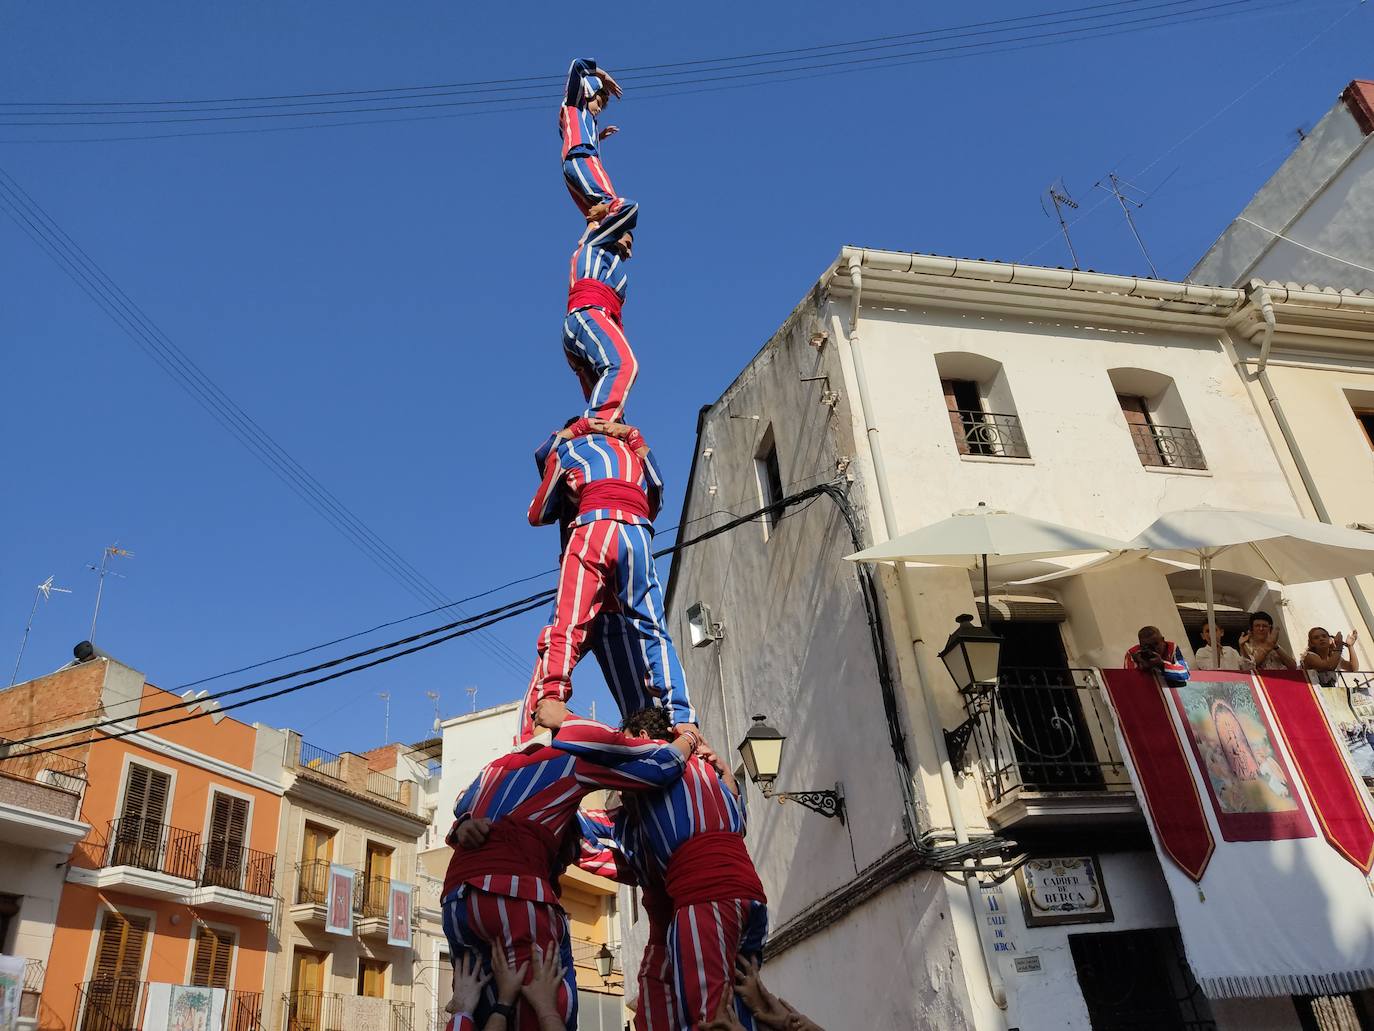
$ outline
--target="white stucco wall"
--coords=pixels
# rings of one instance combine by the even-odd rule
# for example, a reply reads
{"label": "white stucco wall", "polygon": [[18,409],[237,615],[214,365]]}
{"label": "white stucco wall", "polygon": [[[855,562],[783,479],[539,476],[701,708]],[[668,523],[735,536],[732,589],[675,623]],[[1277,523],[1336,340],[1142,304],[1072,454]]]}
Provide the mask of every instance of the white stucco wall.
{"label": "white stucco wall", "polygon": [[430,830],[426,836],[430,848],[441,846],[453,822],[453,808],[459,794],[466,789],[482,768],[512,747],[516,726],[515,712],[519,703],[513,702],[491,707],[443,721],[441,770],[438,780],[437,794],[427,792],[421,805],[434,809]]}
{"label": "white stucco wall", "polygon": [[1343,101],[1337,103],[1241,211],[1242,218],[1345,261],[1336,261],[1292,244],[1245,222],[1232,222],[1190,273],[1189,281],[1220,285],[1240,285],[1254,278],[1361,290],[1374,288],[1374,274],[1348,263],[1374,267],[1374,150]]}

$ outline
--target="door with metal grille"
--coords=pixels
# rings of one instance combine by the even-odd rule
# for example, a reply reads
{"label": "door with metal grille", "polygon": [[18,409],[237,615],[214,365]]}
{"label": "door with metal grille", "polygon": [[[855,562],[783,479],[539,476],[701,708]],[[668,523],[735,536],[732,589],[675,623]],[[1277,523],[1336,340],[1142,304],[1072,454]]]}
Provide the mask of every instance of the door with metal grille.
{"label": "door with metal grille", "polygon": [[213,796],[209,833],[205,854],[204,883],[242,891],[248,815],[248,803],[246,799],[215,792]]}
{"label": "door with metal grille", "polygon": [[113,835],[111,865],[129,865],[157,871],[161,864],[170,780],[168,773],[131,763],[127,771],[124,796],[120,816]]}
{"label": "door with metal grille", "polygon": [[136,1025],[144,952],[149,924],[149,917],[108,911],[103,914],[92,977],[86,991],[81,1024],[82,1031],[131,1031]]}
{"label": "door with metal grille", "polygon": [[1068,935],[1077,977],[1094,1031],[1216,1031],[1208,1004],[1184,959],[1182,942],[1175,928],[1163,928],[1132,931]]}

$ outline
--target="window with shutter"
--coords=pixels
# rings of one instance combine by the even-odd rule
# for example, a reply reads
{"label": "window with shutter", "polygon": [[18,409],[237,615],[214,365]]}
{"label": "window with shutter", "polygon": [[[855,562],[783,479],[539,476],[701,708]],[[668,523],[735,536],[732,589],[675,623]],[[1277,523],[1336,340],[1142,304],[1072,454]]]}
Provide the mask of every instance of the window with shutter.
{"label": "window with shutter", "polygon": [[213,795],[209,831],[209,839],[206,846],[205,878],[207,883],[238,890],[242,890],[245,844],[248,815],[248,800],[217,792]]}
{"label": "window with shutter", "polygon": [[393,850],[385,846],[369,842],[367,846],[365,876],[365,896],[364,915],[375,917],[385,917],[388,912],[392,854]]}
{"label": "window with shutter", "polygon": [[386,962],[364,958],[359,960],[358,995],[373,998],[385,998],[385,985],[387,966]]}
{"label": "window with shutter", "polygon": [[1153,427],[1153,421],[1145,398],[1140,396],[1117,394],[1118,400],[1142,464],[1149,466],[1160,466],[1165,465]]}
{"label": "window with shutter", "polygon": [[83,1009],[82,1031],[96,1031],[107,1027],[127,1028],[133,1026],[140,992],[144,949],[149,923],[147,917],[107,911],[103,916],[98,939],[94,966]]}
{"label": "window with shutter", "polygon": [[167,773],[131,763],[128,767],[122,809],[115,835],[113,865],[132,865],[147,869],[158,870],[161,847],[165,831],[164,824],[171,778]]}
{"label": "window with shutter", "polygon": [[327,895],[328,868],[332,858],[333,831],[323,826],[307,823],[304,830],[298,885],[297,902],[323,904]]}
{"label": "window with shutter", "polygon": [[233,933],[201,925],[197,932],[191,979],[193,985],[228,989],[234,941]]}

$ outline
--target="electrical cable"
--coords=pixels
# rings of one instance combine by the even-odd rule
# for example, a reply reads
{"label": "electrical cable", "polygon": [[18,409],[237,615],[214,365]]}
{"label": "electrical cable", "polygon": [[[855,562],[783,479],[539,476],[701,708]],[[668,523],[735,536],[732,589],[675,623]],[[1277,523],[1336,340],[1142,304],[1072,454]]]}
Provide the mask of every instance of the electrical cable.
{"label": "electrical cable", "polygon": [[[450,600],[329,491],[178,348],[26,191],[0,167],[0,206],[114,322],[200,405],[285,484],[396,582],[423,601],[449,606]],[[477,641],[493,658],[522,673],[525,665],[505,642],[483,636]]]}
{"label": "electrical cable", "polygon": [[[1227,10],[1241,6],[1264,11],[1291,5],[1298,0],[1225,0],[1188,11],[1117,20],[1120,27],[1089,26],[946,47],[910,50],[894,54],[714,76],[715,84],[684,89],[679,82],[655,82],[636,87],[636,92],[647,99],[664,96],[678,96],[791,81],[833,74],[836,68],[871,70],[879,64],[885,67],[977,56],[977,52],[1001,53],[1105,37],[1217,18],[1241,12]],[[517,105],[528,99],[520,96],[480,100],[446,101],[416,104],[397,104],[325,110],[233,114],[162,118],[129,118],[146,112],[108,112],[106,118],[52,122],[28,121],[0,122],[10,127],[67,128],[97,125],[112,129],[127,126],[315,117],[336,118],[352,115],[461,107],[475,110],[448,111],[443,114],[335,122],[328,121],[290,126],[259,126],[248,129],[90,136],[12,139],[4,141],[14,143],[107,142],[311,128],[469,116],[496,113],[499,105]],[[41,116],[50,112],[11,112],[11,116]],[[510,106],[507,110],[543,109],[541,105]],[[1164,7],[1197,0],[1170,0]],[[754,79],[750,82],[726,81]]]}
{"label": "electrical cable", "polygon": [[[427,630],[302,669],[202,696],[194,701],[202,704],[320,671],[404,645],[412,647],[327,676],[219,707],[214,712],[229,711],[257,701],[268,700],[382,664],[488,627],[497,623],[526,613],[552,600],[557,592],[550,590],[517,600],[465,619]],[[839,489],[828,483],[808,488],[738,517],[692,538],[653,552],[656,559],[705,542],[768,513],[783,513],[789,507],[809,502],[820,495]],[[38,742],[87,733],[127,722],[130,716],[119,716],[10,741],[6,745],[10,749]],[[211,710],[171,721],[107,736],[115,737],[177,724],[212,715]],[[188,703],[180,698],[177,702],[136,714],[133,718],[140,719],[165,713],[184,707]],[[5,758],[15,758],[75,747],[68,744],[9,754]],[[424,643],[413,644],[436,634],[444,635]]]}

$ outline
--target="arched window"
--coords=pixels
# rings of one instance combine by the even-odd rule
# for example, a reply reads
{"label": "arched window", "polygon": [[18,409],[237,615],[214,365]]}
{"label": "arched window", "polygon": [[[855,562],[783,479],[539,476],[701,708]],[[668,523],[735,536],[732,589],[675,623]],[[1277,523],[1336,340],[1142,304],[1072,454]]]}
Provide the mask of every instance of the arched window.
{"label": "arched window", "polygon": [[1145,467],[1206,470],[1206,463],[1174,381],[1168,376],[1145,369],[1122,368],[1107,371],[1139,459]]}
{"label": "arched window", "polygon": [[995,360],[967,352],[947,352],[934,355],[957,449],[961,455],[1024,459],[1031,457],[1003,367]]}

